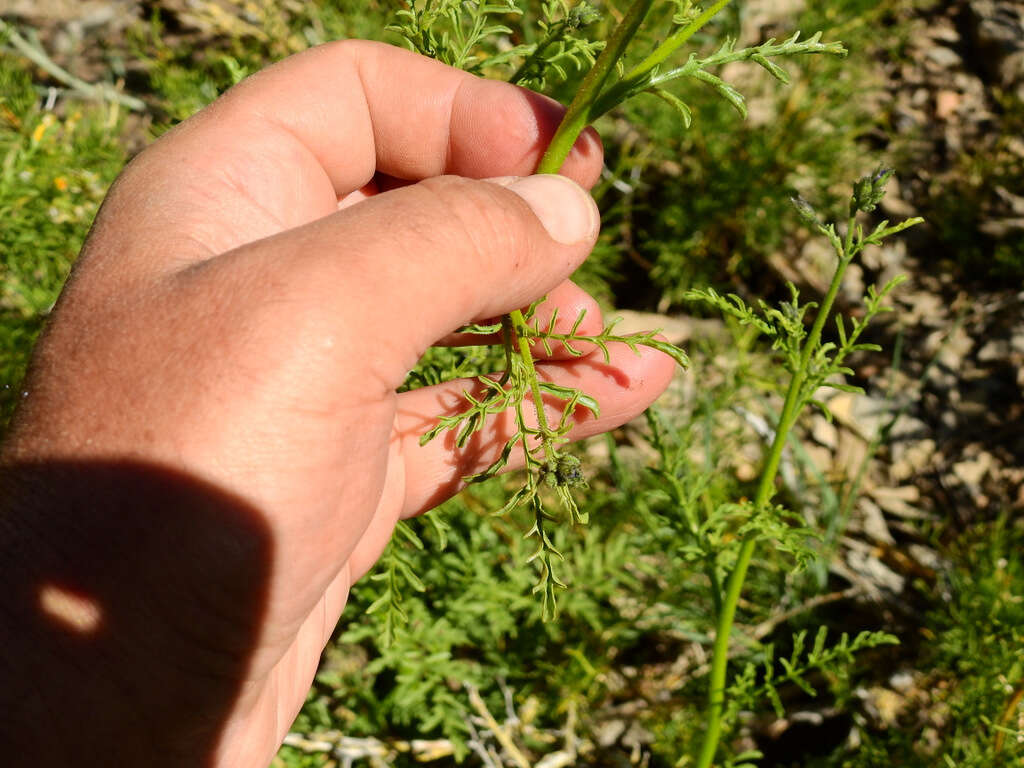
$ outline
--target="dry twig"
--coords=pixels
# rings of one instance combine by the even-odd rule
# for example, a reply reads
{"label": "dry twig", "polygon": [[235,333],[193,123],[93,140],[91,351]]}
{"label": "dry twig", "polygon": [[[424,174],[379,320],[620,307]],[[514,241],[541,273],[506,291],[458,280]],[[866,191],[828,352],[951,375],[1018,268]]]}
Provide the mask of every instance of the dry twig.
{"label": "dry twig", "polygon": [[56,79],[69,87],[73,90],[90,98],[116,102],[134,111],[145,111],[147,107],[146,103],[139,99],[122,93],[114,88],[104,84],[92,84],[76,77],[55,63],[37,43],[22,36],[12,25],[0,20],[0,37],[5,37],[18,52]]}

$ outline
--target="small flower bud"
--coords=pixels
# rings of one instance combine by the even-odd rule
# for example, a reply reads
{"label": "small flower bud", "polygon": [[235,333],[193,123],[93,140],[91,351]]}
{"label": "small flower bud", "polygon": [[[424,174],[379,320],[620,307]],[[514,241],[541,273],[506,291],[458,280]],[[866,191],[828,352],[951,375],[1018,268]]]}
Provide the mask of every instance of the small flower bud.
{"label": "small flower bud", "polygon": [[792,203],[796,209],[801,220],[808,226],[815,229],[821,228],[822,224],[813,207],[808,201],[801,196],[798,195],[790,198]]}
{"label": "small flower bud", "polygon": [[858,211],[873,212],[884,196],[886,186],[894,171],[889,168],[880,167],[870,176],[866,176],[855,183],[853,198],[851,202],[851,214]]}

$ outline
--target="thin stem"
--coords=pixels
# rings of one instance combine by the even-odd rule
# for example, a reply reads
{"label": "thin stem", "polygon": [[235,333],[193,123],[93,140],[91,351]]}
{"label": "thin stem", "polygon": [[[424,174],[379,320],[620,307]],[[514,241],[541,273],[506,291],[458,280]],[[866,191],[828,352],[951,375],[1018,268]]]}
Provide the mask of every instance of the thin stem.
{"label": "thin stem", "polygon": [[662,73],[651,73],[645,84],[652,87],[686,76],[700,76],[701,71],[716,67],[720,67],[733,62],[750,60],[759,57],[766,59],[786,54],[793,55],[816,53],[825,53],[841,56],[846,54],[846,50],[840,43],[829,43],[823,44],[813,38],[803,43],[794,43],[792,38],[782,44],[772,45],[767,44],[738,50],[722,50],[704,59],[699,59],[692,55],[684,65]]}
{"label": "thin stem", "polygon": [[[840,287],[852,250],[852,236],[848,235],[844,250],[829,288],[802,349],[798,367],[793,373],[771,447],[761,474],[754,502],[754,514],[760,514],[775,493],[775,481],[782,455],[788,436],[805,401],[803,390],[812,356],[819,345],[822,332]],[[748,533],[742,541],[736,564],[726,584],[726,592],[717,624],[709,686],[709,696],[705,735],[695,768],[709,768],[716,753],[721,733],[721,720],[724,707],[729,641],[736,610],[748,569],[756,547],[757,539],[755,533]],[[854,222],[851,218],[849,229],[853,232]]]}
{"label": "thin stem", "polygon": [[[635,0],[626,15],[610,37],[605,48],[586,77],[562,120],[537,169],[537,173],[557,173],[567,158],[579,135],[588,123],[589,107],[597,98],[647,13],[654,0]],[[535,408],[545,459],[552,467],[557,459],[550,437],[551,432],[543,405],[543,401],[528,338],[528,329],[522,311],[516,310],[509,314],[516,338],[520,356],[525,367]]]}
{"label": "thin stem", "polygon": [[519,354],[526,369],[527,378],[529,382],[537,419],[537,424],[541,439],[545,459],[550,466],[554,466],[556,459],[555,452],[550,437],[551,431],[548,424],[539,382],[526,333],[526,322],[521,310],[516,310],[510,313]]}
{"label": "thin stem", "polygon": [[715,3],[684,27],[680,28],[661,44],[654,51],[627,74],[624,80],[639,80],[666,61],[684,44],[733,0],[718,0]]}
{"label": "thin stem", "polygon": [[546,151],[537,169],[537,173],[557,173],[564,163],[581,132],[592,121],[591,108],[598,99],[606,83],[649,10],[654,0],[635,0],[607,42],[606,46],[583,81]]}
{"label": "thin stem", "polygon": [[588,118],[592,121],[611,110],[636,92],[649,86],[655,74],[655,70],[668,59],[697,32],[733,0],[716,0],[718,1],[684,27],[678,30],[661,44],[646,58],[635,67],[623,78],[592,104]]}
{"label": "thin stem", "polygon": [[499,386],[504,386],[509,380],[512,374],[513,360],[513,347],[514,325],[511,316],[507,315],[501,318],[501,329],[505,360],[505,369],[503,374],[499,381]]}

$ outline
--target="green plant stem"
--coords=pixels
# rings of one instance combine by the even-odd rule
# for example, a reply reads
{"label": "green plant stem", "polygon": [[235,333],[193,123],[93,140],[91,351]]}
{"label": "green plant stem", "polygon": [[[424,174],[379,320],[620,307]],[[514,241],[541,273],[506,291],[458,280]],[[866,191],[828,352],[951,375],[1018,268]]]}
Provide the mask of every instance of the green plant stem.
{"label": "green plant stem", "polygon": [[554,466],[556,459],[553,446],[549,437],[551,429],[548,425],[538,378],[526,332],[526,322],[521,310],[516,310],[510,313],[516,343],[529,380],[533,403],[536,411],[537,423],[546,462],[549,468]]}
{"label": "green plant stem", "polygon": [[591,121],[591,110],[594,103],[598,100],[605,85],[652,5],[653,0],[635,0],[607,42],[606,46],[585,78],[564,116],[537,169],[537,173],[557,173],[565,161],[580,134]]}
{"label": "green plant stem", "polygon": [[714,4],[685,26],[680,28],[656,48],[652,53],[636,66],[617,83],[592,104],[588,117],[591,122],[627,99],[638,90],[642,90],[648,86],[656,73],[656,69],[674,54],[716,15],[733,0],[718,0]]}
{"label": "green plant stem", "polygon": [[[774,496],[776,476],[788,436],[805,401],[804,385],[811,359],[819,344],[822,332],[838,292],[852,253],[855,220],[851,217],[844,249],[829,288],[802,349],[798,367],[793,373],[766,462],[762,470],[754,502],[754,515],[759,514]],[[721,734],[721,721],[725,698],[725,686],[730,636],[737,606],[748,569],[756,547],[756,534],[750,533],[743,539],[735,566],[726,584],[726,591],[718,619],[713,650],[705,735],[695,768],[710,768],[716,752]]]}
{"label": "green plant stem", "polygon": [[[537,173],[558,173],[580,134],[589,122],[590,105],[598,98],[602,89],[649,10],[653,0],[636,0],[614,32],[575,96],[537,168]],[[526,331],[526,323],[522,310],[515,310],[509,314],[521,357],[527,372],[546,460],[553,465],[555,460],[554,449],[548,437],[550,431],[543,406],[543,401]]]}
{"label": "green plant stem", "polygon": [[505,370],[499,381],[499,386],[504,386],[509,380],[512,374],[513,360],[513,339],[514,323],[511,315],[506,315],[501,318],[501,323],[502,337],[505,360]]}
{"label": "green plant stem", "polygon": [[629,81],[641,79],[666,61],[697,32],[701,29],[733,0],[718,0],[688,24],[678,30],[662,43],[647,57],[629,72],[623,80]]}

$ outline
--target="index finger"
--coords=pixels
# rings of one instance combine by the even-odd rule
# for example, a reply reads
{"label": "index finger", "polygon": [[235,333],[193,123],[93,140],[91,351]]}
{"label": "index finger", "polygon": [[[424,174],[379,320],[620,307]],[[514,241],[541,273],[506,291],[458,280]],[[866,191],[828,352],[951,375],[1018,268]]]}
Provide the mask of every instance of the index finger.
{"label": "index finger", "polygon": [[[343,41],[312,48],[260,71],[160,139],[137,158],[116,185],[107,211],[99,219],[88,254],[121,253],[121,268],[180,267],[307,223],[335,212],[339,200],[382,174],[409,182],[446,174],[478,178],[531,175],[565,111],[557,102],[517,86],[477,77],[391,45],[364,41]],[[600,176],[603,149],[595,131],[588,129],[578,140],[561,173],[590,188]],[[116,232],[104,226],[111,209],[121,213]],[[125,254],[139,252],[138,263],[127,264]],[[175,263],[169,266],[161,254],[173,253]]]}
{"label": "index finger", "polygon": [[[533,173],[565,110],[551,99],[507,83],[479,78],[409,51],[376,42],[352,40],[326,44],[281,61],[243,81],[197,121],[188,139],[225,162],[267,141],[295,140],[311,153],[328,176],[339,198],[367,184],[376,172],[411,181],[447,174],[479,178],[503,175],[523,176]],[[602,158],[600,139],[592,129],[581,135],[562,172],[589,189],[599,178]]]}

